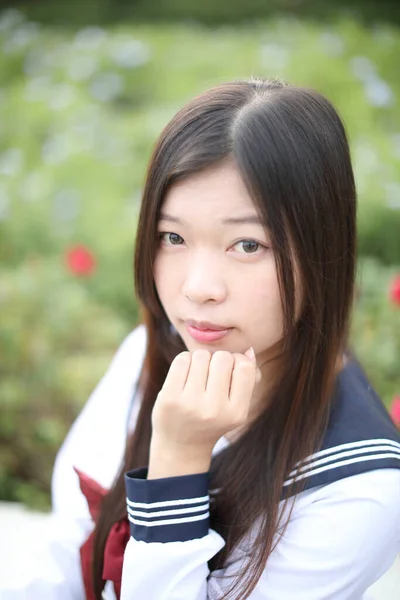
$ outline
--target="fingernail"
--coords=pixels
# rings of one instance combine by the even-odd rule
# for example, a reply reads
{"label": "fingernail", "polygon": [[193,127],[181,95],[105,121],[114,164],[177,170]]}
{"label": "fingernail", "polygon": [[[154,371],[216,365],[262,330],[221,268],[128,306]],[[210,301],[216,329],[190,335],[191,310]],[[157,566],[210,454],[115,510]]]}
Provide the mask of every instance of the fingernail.
{"label": "fingernail", "polygon": [[256,360],[255,353],[253,347],[250,347],[244,354],[255,364],[256,364]]}

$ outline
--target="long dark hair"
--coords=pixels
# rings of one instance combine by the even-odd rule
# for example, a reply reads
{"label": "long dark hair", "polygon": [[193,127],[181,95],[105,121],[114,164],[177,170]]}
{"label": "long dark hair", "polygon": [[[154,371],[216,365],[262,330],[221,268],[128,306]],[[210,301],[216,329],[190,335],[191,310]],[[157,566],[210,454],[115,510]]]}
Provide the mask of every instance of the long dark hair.
{"label": "long dark hair", "polygon": [[[256,585],[273,548],[277,528],[285,527],[279,506],[284,480],[295,465],[319,448],[327,425],[336,376],[337,359],[347,348],[354,288],[356,257],[356,192],[347,139],[343,124],[330,102],[317,92],[275,80],[254,79],[223,84],[201,94],[180,110],[163,131],[156,145],[148,168],[137,232],[134,265],[136,291],[147,330],[147,351],[140,378],[142,400],[136,428],[128,440],[123,464],[113,487],[105,499],[95,533],[93,577],[97,599],[101,599],[103,554],[106,540],[112,524],[126,516],[124,472],[148,464],[152,410],[173,358],[185,348],[181,339],[173,333],[156,291],[153,276],[153,267],[157,251],[157,222],[166,191],[179,180],[230,160],[234,161],[261,217],[269,230],[276,263],[284,316],[283,350],[263,412],[240,438],[214,457],[211,466],[211,488],[220,490],[211,503],[211,526],[225,538],[225,547],[209,562],[211,570],[222,568],[239,541],[257,520],[258,531],[254,541],[251,563],[244,566],[225,597],[247,598]],[[303,301],[300,317],[295,319],[295,262],[299,270]],[[290,493],[298,493],[299,486]]]}

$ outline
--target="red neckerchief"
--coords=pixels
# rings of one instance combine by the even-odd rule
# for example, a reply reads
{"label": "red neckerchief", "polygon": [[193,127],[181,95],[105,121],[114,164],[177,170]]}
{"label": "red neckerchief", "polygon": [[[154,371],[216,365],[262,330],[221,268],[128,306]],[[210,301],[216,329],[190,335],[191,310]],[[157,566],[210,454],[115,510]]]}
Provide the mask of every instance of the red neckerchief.
{"label": "red neckerchief", "polygon": [[[113,524],[105,544],[103,570],[102,575],[104,582],[109,581],[113,582],[115,594],[118,600],[120,599],[123,559],[126,545],[130,536],[130,530],[129,523],[126,517]],[[91,478],[74,467],[79,478],[80,488],[86,499],[92,519],[96,523],[99,515],[102,501],[108,491]],[[92,578],[92,562],[93,554],[94,532],[92,532],[80,548],[81,566],[83,579],[87,600],[96,600],[94,594]]]}

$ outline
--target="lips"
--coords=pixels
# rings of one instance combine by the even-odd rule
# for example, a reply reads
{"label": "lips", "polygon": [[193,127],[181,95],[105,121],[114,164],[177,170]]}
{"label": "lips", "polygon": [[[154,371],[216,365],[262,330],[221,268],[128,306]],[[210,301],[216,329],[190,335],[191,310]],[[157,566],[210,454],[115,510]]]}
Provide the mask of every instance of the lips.
{"label": "lips", "polygon": [[215,324],[207,321],[197,321],[190,319],[189,319],[185,321],[186,325],[193,327],[201,331],[224,331],[231,328],[228,326]]}
{"label": "lips", "polygon": [[219,330],[211,329],[200,329],[185,323],[188,334],[195,340],[199,343],[205,344],[209,344],[213,342],[217,342],[229,334],[232,330],[231,328]]}

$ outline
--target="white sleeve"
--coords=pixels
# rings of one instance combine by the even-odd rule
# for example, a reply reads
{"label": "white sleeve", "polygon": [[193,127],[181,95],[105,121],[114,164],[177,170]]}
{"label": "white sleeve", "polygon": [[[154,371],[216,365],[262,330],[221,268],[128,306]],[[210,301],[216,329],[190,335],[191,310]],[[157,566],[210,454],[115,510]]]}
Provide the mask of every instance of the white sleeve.
{"label": "white sleeve", "polygon": [[[91,395],[69,432],[56,457],[52,481],[52,512],[39,538],[22,549],[18,559],[20,566],[18,580],[14,577],[9,581],[2,575],[0,579],[0,600],[82,600],[86,598],[81,574],[80,547],[94,527],[85,498],[80,489],[79,480],[74,468],[75,466],[107,488],[111,485],[119,466],[126,440],[126,425],[134,384],[141,367],[145,344],[144,326],[139,326],[126,338],[117,351],[107,371]],[[114,437],[112,445],[104,443],[104,439],[110,440],[110,436]]]}
{"label": "white sleeve", "polygon": [[[350,477],[300,494],[286,531],[277,544],[256,587],[248,600],[361,600],[363,594],[391,565],[400,549],[400,469],[382,469]],[[251,548],[246,544],[225,570],[210,572],[206,563],[225,545],[222,537],[208,527],[207,474],[202,474],[146,481],[147,469],[139,469],[126,474],[127,502],[131,533],[124,557],[121,600],[140,598],[148,600],[219,600],[232,582],[232,575],[247,561],[251,561]]]}

